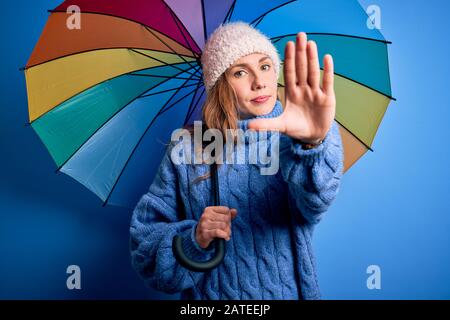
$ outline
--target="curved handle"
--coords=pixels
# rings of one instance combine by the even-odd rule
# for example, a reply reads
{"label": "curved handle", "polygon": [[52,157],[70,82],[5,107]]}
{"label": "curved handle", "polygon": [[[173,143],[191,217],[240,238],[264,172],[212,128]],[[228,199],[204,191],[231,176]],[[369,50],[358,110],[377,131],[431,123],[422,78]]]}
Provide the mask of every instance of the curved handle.
{"label": "curved handle", "polygon": [[[225,255],[225,240],[221,238],[217,238],[213,240],[215,247],[215,256],[208,261],[204,261],[200,262],[190,259],[183,251],[182,242],[182,238],[178,235],[176,235],[173,240],[172,245],[172,250],[177,261],[184,267],[192,271],[199,271],[203,272],[208,271],[218,266],[222,262]],[[220,199],[217,164],[214,162],[211,166],[211,170],[212,186],[215,206],[220,206]]]}
{"label": "curved handle", "polygon": [[184,267],[192,271],[196,271],[203,272],[208,271],[218,266],[222,261],[225,255],[225,240],[220,238],[216,238],[213,242],[215,246],[215,256],[209,260],[201,262],[195,261],[191,259],[183,252],[182,245],[182,240],[181,236],[177,235],[173,238],[172,247],[175,257],[180,264]]}

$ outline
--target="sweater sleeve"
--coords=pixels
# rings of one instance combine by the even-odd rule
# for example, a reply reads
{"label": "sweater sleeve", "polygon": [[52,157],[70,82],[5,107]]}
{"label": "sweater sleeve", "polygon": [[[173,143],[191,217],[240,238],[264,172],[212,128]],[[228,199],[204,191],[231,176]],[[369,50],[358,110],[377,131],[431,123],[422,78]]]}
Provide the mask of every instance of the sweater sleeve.
{"label": "sweater sleeve", "polygon": [[196,220],[184,219],[183,207],[179,196],[178,181],[175,167],[170,157],[168,148],[158,169],[156,176],[147,193],[142,196],[133,211],[130,228],[130,246],[132,266],[148,286],[167,293],[174,293],[197,286],[203,277],[203,273],[191,271],[183,267],[176,261],[172,249],[172,242],[175,235],[180,235],[183,240],[183,248],[185,253],[194,260],[201,261],[209,260],[214,252],[213,246],[206,249],[201,248],[195,238]]}
{"label": "sweater sleeve", "polygon": [[323,214],[329,207],[339,191],[340,182],[343,172],[343,149],[342,142],[337,123],[334,121],[322,144],[315,148],[308,150],[303,150],[301,144],[297,143],[294,139],[289,139],[290,143],[280,150],[280,155],[281,159],[280,164],[281,172],[284,180],[288,185],[288,194],[290,206],[295,215],[299,215],[310,224],[317,224],[321,219]]}

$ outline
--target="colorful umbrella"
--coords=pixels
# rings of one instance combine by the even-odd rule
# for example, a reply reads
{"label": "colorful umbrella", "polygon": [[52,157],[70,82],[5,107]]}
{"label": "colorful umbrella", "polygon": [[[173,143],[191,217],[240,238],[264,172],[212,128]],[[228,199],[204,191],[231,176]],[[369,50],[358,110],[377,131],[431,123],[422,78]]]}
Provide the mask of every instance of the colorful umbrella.
{"label": "colorful umbrella", "polygon": [[[356,0],[312,0],[292,1],[230,0],[73,0],[64,2],[52,11],[44,30],[25,68],[29,107],[29,122],[54,159],[58,172],[63,172],[81,183],[98,196],[106,204],[118,205],[133,208],[140,196],[148,190],[171,134],[176,129],[201,118],[201,109],[205,96],[199,59],[207,37],[221,23],[229,21],[247,21],[271,38],[283,58],[285,44],[299,31],[306,31],[309,39],[317,41],[320,56],[331,53],[335,62],[337,106],[336,117],[343,138],[346,170],[370,148],[391,98],[388,63],[387,42],[378,30],[367,28],[368,15]],[[74,4],[80,8],[80,29],[69,29],[66,24]],[[284,80],[279,78],[280,95],[284,96]]]}

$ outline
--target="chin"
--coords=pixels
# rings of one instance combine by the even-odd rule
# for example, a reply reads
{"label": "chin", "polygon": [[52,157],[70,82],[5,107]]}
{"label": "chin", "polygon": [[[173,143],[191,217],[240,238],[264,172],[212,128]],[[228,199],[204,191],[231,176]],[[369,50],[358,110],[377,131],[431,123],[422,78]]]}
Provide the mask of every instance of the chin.
{"label": "chin", "polygon": [[271,112],[275,104],[275,103],[266,102],[264,105],[258,106],[253,108],[253,113],[257,115],[263,115]]}

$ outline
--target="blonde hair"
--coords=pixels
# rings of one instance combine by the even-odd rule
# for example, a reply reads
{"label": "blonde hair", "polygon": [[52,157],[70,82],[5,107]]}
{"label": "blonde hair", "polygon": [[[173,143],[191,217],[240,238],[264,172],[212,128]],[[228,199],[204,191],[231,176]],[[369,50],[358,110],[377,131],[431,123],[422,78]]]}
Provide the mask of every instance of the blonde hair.
{"label": "blonde hair", "polygon": [[[208,92],[202,110],[202,122],[204,131],[210,128],[218,129],[222,135],[225,144],[227,137],[227,128],[232,130],[237,129],[238,114],[237,103],[237,97],[233,87],[229,84],[226,73],[225,71],[219,78],[212,88]],[[211,177],[211,172],[209,172],[204,175],[197,177],[192,183],[194,184]],[[192,135],[193,129],[193,125],[185,126],[185,129],[189,130]],[[201,150],[195,150],[195,152],[203,152],[203,145]],[[236,135],[232,135],[233,139],[236,140]],[[217,164],[218,168],[221,164]]]}

